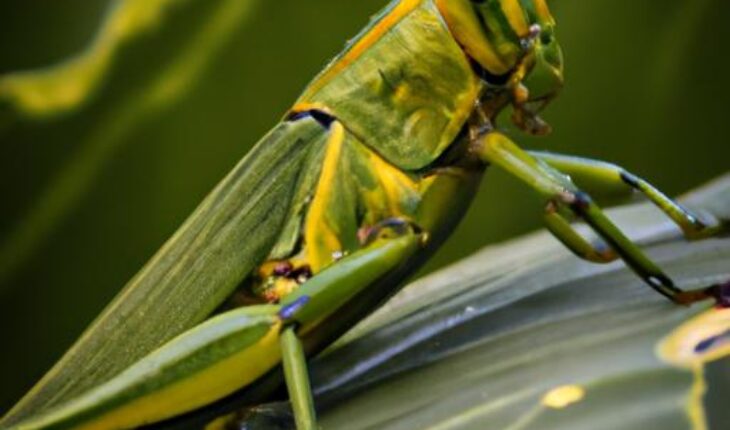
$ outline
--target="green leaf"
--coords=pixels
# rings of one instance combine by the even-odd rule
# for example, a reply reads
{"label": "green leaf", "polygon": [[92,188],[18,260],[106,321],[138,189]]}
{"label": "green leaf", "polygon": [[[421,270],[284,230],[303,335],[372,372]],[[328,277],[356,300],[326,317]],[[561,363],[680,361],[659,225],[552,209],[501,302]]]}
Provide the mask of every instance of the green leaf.
{"label": "green leaf", "polygon": [[[724,428],[730,420],[726,402],[730,387],[730,310],[708,309],[709,303],[688,308],[673,305],[646,286],[620,262],[600,266],[578,260],[544,231],[486,249],[454,265],[410,285],[386,305],[346,336],[336,347],[313,363],[313,379],[324,429],[594,429],[637,428],[686,429]],[[675,227],[653,208],[643,204],[614,210],[611,215],[686,289],[730,279],[730,240],[725,238],[686,244]],[[730,220],[730,175],[686,198],[686,203]],[[705,347],[704,355],[694,351]]]}

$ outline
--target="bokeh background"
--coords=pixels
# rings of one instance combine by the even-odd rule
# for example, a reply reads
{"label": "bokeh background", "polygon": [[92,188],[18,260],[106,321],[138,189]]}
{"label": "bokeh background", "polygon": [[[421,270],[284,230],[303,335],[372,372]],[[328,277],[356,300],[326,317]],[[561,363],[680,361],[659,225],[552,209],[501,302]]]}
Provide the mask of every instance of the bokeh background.
{"label": "bokeh background", "polygon": [[[2,333],[0,367],[0,411],[4,411],[43,374],[109,300],[169,236],[210,189],[282,115],[308,82],[386,0],[68,0],[64,1],[6,0],[0,3],[0,322]],[[525,146],[612,160],[646,177],[671,194],[683,192],[729,170],[730,150],[727,135],[730,93],[727,83],[730,3],[725,0],[557,0],[552,2],[567,63],[565,92],[545,113],[555,130],[551,136],[538,139],[515,135]],[[488,174],[480,195],[463,224],[426,270],[433,270],[486,245],[539,227],[541,204],[519,184],[497,171]]]}

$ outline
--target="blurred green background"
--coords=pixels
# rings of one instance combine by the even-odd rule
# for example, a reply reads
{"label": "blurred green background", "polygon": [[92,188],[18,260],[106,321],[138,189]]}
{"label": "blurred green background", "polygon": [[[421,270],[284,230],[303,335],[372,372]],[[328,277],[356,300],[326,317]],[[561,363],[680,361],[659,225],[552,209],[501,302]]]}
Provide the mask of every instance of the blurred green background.
{"label": "blurred green background", "polygon": [[[0,3],[0,302],[3,353],[0,358],[0,411],[5,411],[56,360],[97,313],[154,252],[221,177],[280,118],[304,86],[386,1],[298,0],[132,0],[112,2],[108,0],[68,0],[61,2],[6,0]],[[730,146],[726,145],[730,90],[726,84],[730,5],[726,0],[555,0],[552,5],[566,57],[566,90],[546,112],[555,132],[545,139],[518,137],[525,146],[612,160],[646,177],[671,194],[679,193],[729,170]],[[479,197],[464,223],[427,269],[432,270],[492,242],[504,240],[539,226],[541,205],[523,187],[496,171],[488,175]],[[107,62],[99,69],[87,98],[46,111],[23,111],[13,97],[11,85],[15,71],[38,70],[76,58],[88,49]],[[126,21],[107,27],[109,38],[98,38],[99,29],[124,7],[136,6],[149,14],[128,14]],[[65,91],[78,90],[68,79],[36,75],[45,85],[40,95],[51,93],[53,84]],[[113,35],[126,34],[115,46]],[[62,102],[77,93],[61,93]]]}

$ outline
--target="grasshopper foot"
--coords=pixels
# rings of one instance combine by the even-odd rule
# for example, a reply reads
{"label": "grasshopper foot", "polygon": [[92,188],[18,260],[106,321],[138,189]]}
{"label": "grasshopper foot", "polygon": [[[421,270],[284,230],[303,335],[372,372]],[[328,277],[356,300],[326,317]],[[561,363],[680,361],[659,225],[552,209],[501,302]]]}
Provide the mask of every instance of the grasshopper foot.
{"label": "grasshopper foot", "polygon": [[730,281],[727,282],[713,285],[709,287],[700,289],[684,291],[680,291],[671,295],[670,298],[677,304],[688,306],[694,303],[714,298],[717,308],[730,308]]}
{"label": "grasshopper foot", "polygon": [[708,294],[716,300],[716,305],[720,308],[730,308],[730,281],[720,284],[718,284],[708,288]]}

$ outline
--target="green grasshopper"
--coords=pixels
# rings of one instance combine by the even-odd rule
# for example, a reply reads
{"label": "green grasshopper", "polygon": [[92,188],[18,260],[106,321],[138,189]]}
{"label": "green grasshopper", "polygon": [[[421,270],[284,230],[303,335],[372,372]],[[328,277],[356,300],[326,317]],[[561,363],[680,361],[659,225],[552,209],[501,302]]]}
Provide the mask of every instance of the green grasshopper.
{"label": "green grasshopper", "polygon": [[[34,389],[3,419],[2,428],[34,429],[51,428],[122,429],[158,422],[212,403],[256,381],[282,364],[298,429],[317,427],[305,358],[321,350],[390,296],[444,242],[469,207],[487,166],[498,166],[533,188],[545,202],[545,222],[550,231],[579,257],[595,262],[625,261],[649,286],[676,303],[685,305],[711,298],[726,306],[730,300],[727,285],[683,291],[608,219],[586,191],[602,190],[627,196],[639,190],[679,226],[689,240],[708,237],[720,231],[721,224],[692,215],[641,178],[609,163],[547,153],[524,151],[496,127],[497,115],[511,107],[513,122],[526,133],[542,135],[550,128],[538,115],[563,87],[563,57],[555,35],[555,23],[544,0],[396,0],[386,7],[308,87],[286,115],[225,178]],[[602,240],[597,244],[583,237],[570,223],[573,217],[586,222]],[[208,318],[226,302],[229,309]]]}

